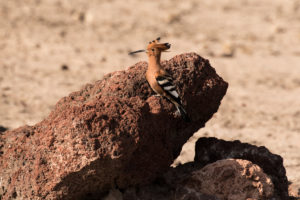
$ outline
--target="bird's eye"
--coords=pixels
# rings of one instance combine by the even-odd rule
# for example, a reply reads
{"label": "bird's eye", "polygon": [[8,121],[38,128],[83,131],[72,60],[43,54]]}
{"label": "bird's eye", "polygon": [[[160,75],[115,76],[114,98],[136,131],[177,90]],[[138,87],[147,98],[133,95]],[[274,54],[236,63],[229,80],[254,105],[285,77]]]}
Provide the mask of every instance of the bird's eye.
{"label": "bird's eye", "polygon": [[154,52],[154,49],[151,50]]}

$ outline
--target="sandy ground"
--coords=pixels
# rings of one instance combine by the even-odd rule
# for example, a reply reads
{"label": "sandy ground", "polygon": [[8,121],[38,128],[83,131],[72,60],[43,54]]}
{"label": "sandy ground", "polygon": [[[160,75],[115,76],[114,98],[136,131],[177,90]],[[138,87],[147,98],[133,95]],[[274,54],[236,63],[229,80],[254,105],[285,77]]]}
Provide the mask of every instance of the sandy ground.
{"label": "sandy ground", "polygon": [[[195,52],[210,60],[211,64],[224,79],[229,82],[229,89],[217,114],[207,123],[206,127],[197,132],[191,141],[200,136],[213,136],[228,140],[239,140],[265,146],[273,152],[283,157],[289,180],[294,182],[300,186],[300,13],[300,0],[283,1],[279,0],[241,0],[237,1],[223,0],[190,0],[186,1],[174,0],[157,1],[77,0],[68,1],[46,0],[29,0],[23,1],[11,0],[9,1],[0,1],[0,125],[12,129],[26,124],[33,125],[47,116],[60,98],[81,88],[84,84],[99,80],[106,73],[123,69],[141,60],[146,60],[146,55],[141,54],[134,57],[126,55],[129,51],[144,48],[148,41],[160,36],[167,42],[172,44],[171,52],[163,55],[163,59],[168,59],[180,53]],[[193,159],[193,142],[186,145],[178,162],[185,162]]]}

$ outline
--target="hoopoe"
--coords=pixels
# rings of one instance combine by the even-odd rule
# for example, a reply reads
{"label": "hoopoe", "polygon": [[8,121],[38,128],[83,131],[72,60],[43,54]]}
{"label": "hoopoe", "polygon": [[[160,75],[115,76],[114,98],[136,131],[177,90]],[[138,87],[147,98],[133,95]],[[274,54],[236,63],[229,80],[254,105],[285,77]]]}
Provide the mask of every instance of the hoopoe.
{"label": "hoopoe", "polygon": [[161,96],[165,97],[174,104],[180,114],[185,121],[189,122],[190,120],[184,108],[183,108],[181,100],[179,96],[173,83],[173,79],[163,68],[160,63],[161,53],[169,49],[172,46],[168,43],[159,43],[160,37],[150,42],[149,43],[146,50],[140,50],[128,53],[131,54],[142,52],[146,52],[148,56],[149,61],[148,66],[146,73],[146,78],[150,86],[154,92]]}

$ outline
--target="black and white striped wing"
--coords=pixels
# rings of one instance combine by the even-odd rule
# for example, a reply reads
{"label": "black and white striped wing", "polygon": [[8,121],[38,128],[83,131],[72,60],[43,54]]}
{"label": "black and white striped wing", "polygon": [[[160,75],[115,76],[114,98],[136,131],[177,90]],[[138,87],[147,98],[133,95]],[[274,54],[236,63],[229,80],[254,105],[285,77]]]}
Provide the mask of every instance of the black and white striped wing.
{"label": "black and white striped wing", "polygon": [[166,93],[170,95],[169,96],[179,104],[181,104],[181,101],[179,96],[176,90],[176,88],[173,84],[173,82],[172,77],[168,76],[157,76],[156,78],[157,82]]}

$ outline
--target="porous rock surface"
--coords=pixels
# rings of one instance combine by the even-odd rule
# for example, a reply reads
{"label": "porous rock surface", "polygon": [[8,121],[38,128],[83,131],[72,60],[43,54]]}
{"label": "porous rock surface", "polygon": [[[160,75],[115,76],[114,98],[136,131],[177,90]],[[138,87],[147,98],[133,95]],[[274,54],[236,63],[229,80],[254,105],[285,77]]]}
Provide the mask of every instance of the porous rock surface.
{"label": "porous rock surface", "polygon": [[85,199],[102,196],[111,188],[124,188],[146,184],[167,170],[180,151],[182,146],[193,133],[203,126],[217,110],[228,86],[216,73],[208,61],[193,53],[179,55],[162,63],[165,68],[174,78],[174,82],[192,121],[188,124],[175,114],[175,107],[164,98],[152,96],[153,92],[145,80],[146,62],[139,62],[125,71],[119,71],[106,75],[103,79],[92,84],[88,84],[81,90],[61,99],[47,118],[34,126],[26,126],[10,131],[4,132],[0,138],[0,194],[2,200],[13,199]]}

